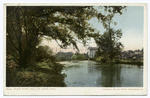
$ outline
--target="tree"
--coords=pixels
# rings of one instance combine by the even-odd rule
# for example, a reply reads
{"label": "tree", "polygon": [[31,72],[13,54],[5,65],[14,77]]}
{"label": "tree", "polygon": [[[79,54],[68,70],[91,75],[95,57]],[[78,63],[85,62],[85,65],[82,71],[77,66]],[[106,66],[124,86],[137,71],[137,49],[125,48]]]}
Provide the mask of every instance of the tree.
{"label": "tree", "polygon": [[50,61],[51,59],[51,62],[55,61],[55,56],[54,58],[53,53],[49,46],[40,46],[37,48],[36,55],[36,62],[43,62],[47,60],[49,60]]}
{"label": "tree", "polygon": [[98,51],[99,49],[98,53],[99,51],[99,55],[101,55],[105,56],[105,58],[110,60],[111,61],[117,56],[119,56],[122,50],[123,46],[124,45],[120,42],[119,41],[120,37],[121,39],[122,33],[120,29],[118,30],[114,30],[113,27],[112,29],[110,25],[113,24],[117,25],[116,24],[116,22],[113,22],[112,18],[114,17],[114,14],[109,14],[107,15],[107,19],[103,24],[103,25],[106,30],[100,37],[95,38],[95,40],[99,48]]}
{"label": "tree", "polygon": [[[7,31],[6,29],[7,35],[7,53],[16,56],[16,61],[21,68],[25,68],[29,66],[36,66],[36,62],[31,64],[30,63],[30,62],[34,62],[36,58],[36,47],[41,41],[43,37],[45,37],[49,40],[54,39],[58,44],[61,48],[65,48],[70,45],[73,45],[75,49],[79,51],[78,49],[77,42],[78,40],[82,40],[82,41],[84,45],[86,44],[86,40],[90,37],[95,37],[99,35],[98,33],[92,33],[95,31],[90,25],[87,21],[91,19],[92,17],[96,17],[103,22],[106,20],[106,16],[99,12],[91,6],[7,6]],[[108,6],[110,7],[105,6],[104,9],[109,12],[116,13],[120,13],[121,15],[121,10],[125,7],[115,6]],[[61,43],[57,42],[59,40]],[[108,10],[111,9],[113,10]]]}

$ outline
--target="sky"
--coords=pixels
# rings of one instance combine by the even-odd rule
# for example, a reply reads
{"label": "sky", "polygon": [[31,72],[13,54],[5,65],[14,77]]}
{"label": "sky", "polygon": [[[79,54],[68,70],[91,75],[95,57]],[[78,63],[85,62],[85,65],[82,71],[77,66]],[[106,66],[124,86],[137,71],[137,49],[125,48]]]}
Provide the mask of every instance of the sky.
{"label": "sky", "polygon": [[[119,40],[123,43],[124,47],[123,51],[131,50],[135,50],[139,49],[141,50],[143,46],[143,41],[144,23],[144,7],[142,6],[127,6],[125,10],[123,10],[123,14],[121,15],[118,14],[113,18],[114,22],[117,22],[117,25],[115,26],[112,25],[112,26],[115,30],[120,29],[122,30],[122,34],[123,34],[121,39]],[[42,45],[48,45],[52,49],[54,53],[60,52],[75,52],[75,50],[73,48],[69,47],[66,49],[61,49],[53,39],[50,43],[50,41],[43,40]],[[101,35],[105,30],[101,23],[100,24],[96,18],[92,18],[89,22],[91,25],[93,27],[100,31]],[[78,45],[80,52],[81,53],[87,53],[87,47],[85,47],[81,44],[80,43],[76,44]],[[92,39],[88,42],[90,42],[89,46],[92,47],[96,47],[95,41]]]}

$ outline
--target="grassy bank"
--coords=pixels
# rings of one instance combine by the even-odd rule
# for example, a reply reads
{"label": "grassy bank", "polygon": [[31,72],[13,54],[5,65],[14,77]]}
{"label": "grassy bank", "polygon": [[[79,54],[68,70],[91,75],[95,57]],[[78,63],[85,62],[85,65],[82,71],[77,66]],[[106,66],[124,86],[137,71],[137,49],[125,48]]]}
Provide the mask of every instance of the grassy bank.
{"label": "grassy bank", "polygon": [[92,59],[97,62],[103,63],[107,63],[120,64],[128,64],[137,65],[141,65],[139,66],[143,65],[143,61],[142,60],[138,61],[140,60],[122,60],[116,59],[112,61],[106,58],[101,57],[97,57],[97,58]]}
{"label": "grassy bank", "polygon": [[121,64],[126,64],[139,65],[143,65],[143,61],[138,61],[126,60],[119,60],[118,62],[114,62],[114,63]]}
{"label": "grassy bank", "polygon": [[36,65],[38,66],[33,68],[20,69],[16,67],[11,66],[7,66],[6,71],[6,82],[7,80],[6,85],[8,87],[62,87],[66,86],[64,82],[63,83],[65,75],[60,73],[62,72],[61,71],[63,67],[61,64],[57,63],[53,63],[49,64],[52,66],[48,66],[50,65],[45,63],[46,62],[40,62],[42,63]]}

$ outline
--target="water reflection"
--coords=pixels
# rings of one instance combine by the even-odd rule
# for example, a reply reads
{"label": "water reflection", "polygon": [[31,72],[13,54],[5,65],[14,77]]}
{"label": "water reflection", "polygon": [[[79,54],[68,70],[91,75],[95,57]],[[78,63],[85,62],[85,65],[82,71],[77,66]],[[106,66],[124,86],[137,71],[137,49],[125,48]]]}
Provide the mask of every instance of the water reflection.
{"label": "water reflection", "polygon": [[[135,65],[125,65],[121,64],[119,65],[97,64],[96,62],[90,61],[81,61],[74,63],[70,62],[65,64],[66,67],[68,67],[66,71],[64,68],[63,72],[68,76],[65,78],[65,82],[67,86],[72,87],[139,87],[143,86],[143,67],[139,67]],[[78,67],[75,67],[75,65],[78,65]],[[69,67],[69,66],[73,66],[74,67]]]}
{"label": "water reflection", "polygon": [[110,65],[100,66],[96,65],[98,66],[95,66],[97,70],[101,72],[101,77],[98,77],[97,82],[98,87],[100,85],[102,85],[104,87],[117,87],[121,86],[121,81],[120,77],[121,71],[121,66]]}

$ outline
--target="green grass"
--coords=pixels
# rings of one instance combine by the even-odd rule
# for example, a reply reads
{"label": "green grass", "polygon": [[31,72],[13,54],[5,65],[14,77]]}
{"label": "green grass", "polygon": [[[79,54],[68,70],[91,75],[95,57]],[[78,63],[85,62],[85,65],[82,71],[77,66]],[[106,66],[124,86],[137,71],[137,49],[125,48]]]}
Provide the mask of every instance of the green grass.
{"label": "green grass", "polygon": [[63,83],[65,75],[66,74],[61,74],[61,71],[63,67],[61,64],[57,63],[53,64],[55,63],[48,64],[44,62],[42,62],[36,65],[38,66],[35,68],[18,69],[14,67],[7,67],[6,70],[7,70],[6,73],[6,86],[9,87],[62,87],[66,86],[64,82]]}
{"label": "green grass", "polygon": [[[116,59],[110,62],[111,61],[105,58],[104,60],[104,57],[98,56],[100,57],[96,57],[94,60],[94,61],[102,63],[108,63],[121,64],[126,64],[139,65],[143,65],[143,60],[138,61],[140,60],[133,60],[135,61],[131,60],[122,60]],[[106,62],[103,61],[106,60]]]}
{"label": "green grass", "polygon": [[123,64],[128,64],[139,65],[143,65],[143,61],[142,60],[140,61],[134,60],[136,61],[128,60],[118,60],[120,61],[116,63]]}

